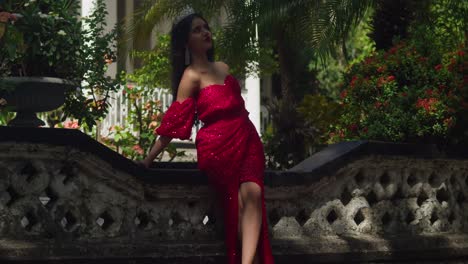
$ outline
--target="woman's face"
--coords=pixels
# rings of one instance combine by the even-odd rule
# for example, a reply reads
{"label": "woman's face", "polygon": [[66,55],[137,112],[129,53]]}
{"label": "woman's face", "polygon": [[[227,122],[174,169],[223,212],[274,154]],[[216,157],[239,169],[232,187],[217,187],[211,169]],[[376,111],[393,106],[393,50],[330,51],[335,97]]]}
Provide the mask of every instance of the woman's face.
{"label": "woman's face", "polygon": [[209,27],[207,23],[202,19],[198,17],[195,17],[192,22],[192,25],[187,45],[192,53],[204,53],[208,50],[212,48],[212,35]]}

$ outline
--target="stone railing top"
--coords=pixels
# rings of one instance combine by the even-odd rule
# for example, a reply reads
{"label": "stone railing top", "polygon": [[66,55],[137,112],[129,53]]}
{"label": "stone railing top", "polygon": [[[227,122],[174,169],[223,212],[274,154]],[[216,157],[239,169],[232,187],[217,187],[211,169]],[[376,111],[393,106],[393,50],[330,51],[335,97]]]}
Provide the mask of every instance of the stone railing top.
{"label": "stone railing top", "polygon": [[[394,143],[374,141],[352,141],[338,143],[330,146],[306,159],[289,170],[283,171],[266,170],[265,175],[265,185],[270,187],[310,184],[316,182],[324,176],[331,175],[352,161],[371,155],[396,156],[407,156],[426,159],[431,158],[458,159],[468,158],[468,148],[463,146],[442,147],[432,144],[420,144]],[[206,176],[197,169],[196,163],[188,162],[164,162],[154,163],[151,169],[147,170],[137,166],[130,160],[101,144],[92,138],[78,130],[66,129],[10,127],[0,126],[0,142],[10,141],[49,144],[72,147],[98,156],[116,168],[135,176],[149,184],[199,184],[203,185],[208,183]]]}
{"label": "stone railing top", "polygon": [[[137,166],[133,161],[126,158],[98,142],[89,136],[78,130],[70,129],[46,128],[36,128],[10,127],[0,126],[0,142],[5,142],[12,141],[24,143],[37,143],[71,147],[81,151],[89,153],[99,157],[104,161],[110,164],[115,168],[135,176],[146,183],[163,184],[206,184],[208,181],[197,168],[196,163],[169,163],[165,162],[153,164],[153,168],[148,170]],[[157,172],[158,177],[154,177]]]}
{"label": "stone railing top", "polygon": [[461,146],[440,147],[434,144],[421,144],[399,143],[395,143],[376,141],[349,141],[347,142],[341,142],[330,146],[306,159],[287,171],[292,172],[299,172],[311,174],[321,174],[326,171],[329,174],[336,172],[344,164],[368,155],[403,156],[426,159],[431,158],[458,159],[468,158],[468,148]]}

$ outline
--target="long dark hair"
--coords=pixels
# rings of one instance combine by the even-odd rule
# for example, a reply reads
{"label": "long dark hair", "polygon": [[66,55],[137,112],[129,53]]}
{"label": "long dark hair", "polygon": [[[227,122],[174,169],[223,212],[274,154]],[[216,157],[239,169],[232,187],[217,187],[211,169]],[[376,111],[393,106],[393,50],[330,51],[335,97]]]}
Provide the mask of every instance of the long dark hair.
{"label": "long dark hair", "polygon": [[[207,22],[201,15],[197,13],[193,13],[181,19],[180,21],[173,25],[171,32],[171,64],[172,68],[171,77],[171,85],[174,102],[177,96],[178,87],[184,71],[188,65],[185,65],[185,48],[188,41],[192,26],[192,21],[197,17]],[[212,48],[207,51],[207,56],[209,61],[214,62],[214,45]]]}

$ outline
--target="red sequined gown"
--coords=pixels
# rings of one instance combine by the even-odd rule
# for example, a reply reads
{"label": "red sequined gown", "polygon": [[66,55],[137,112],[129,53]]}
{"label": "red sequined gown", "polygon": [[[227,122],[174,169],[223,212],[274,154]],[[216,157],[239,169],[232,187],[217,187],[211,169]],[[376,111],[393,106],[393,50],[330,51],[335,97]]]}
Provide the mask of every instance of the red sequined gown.
{"label": "red sequined gown", "polygon": [[249,112],[245,109],[245,105],[238,82],[232,75],[227,75],[223,84],[213,84],[199,90],[197,94],[186,99],[182,102],[174,101],[166,112],[159,127],[155,130],[155,134],[188,140],[190,136],[196,113],[204,125],[197,134],[195,142],[197,150],[198,168],[208,176],[210,182],[220,196],[224,211],[225,239],[229,264],[236,264],[241,262],[241,253],[238,244],[238,192],[240,183],[249,181],[257,183],[261,187],[262,209],[262,224],[258,247],[261,263],[267,264],[274,263],[269,240],[264,197],[264,187],[263,183],[265,158],[262,144],[254,126],[248,117]]}

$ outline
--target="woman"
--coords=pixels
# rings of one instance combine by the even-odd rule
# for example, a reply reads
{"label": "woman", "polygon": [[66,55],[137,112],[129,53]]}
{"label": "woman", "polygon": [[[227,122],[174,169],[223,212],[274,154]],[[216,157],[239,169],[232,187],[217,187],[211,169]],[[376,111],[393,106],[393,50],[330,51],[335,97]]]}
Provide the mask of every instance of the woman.
{"label": "woman", "polygon": [[197,134],[196,141],[198,168],[205,173],[219,196],[224,210],[227,254],[229,263],[274,263],[269,242],[265,208],[263,182],[265,158],[261,141],[248,115],[238,82],[229,72],[228,66],[222,62],[213,62],[213,51],[212,35],[206,20],[197,14],[190,14],[172,27],[171,38],[172,60],[172,87],[175,100],[166,112],[159,127],[154,132],[160,136],[147,156],[141,163],[148,168],[155,158],[173,138],[189,139],[196,114],[204,125]]}

